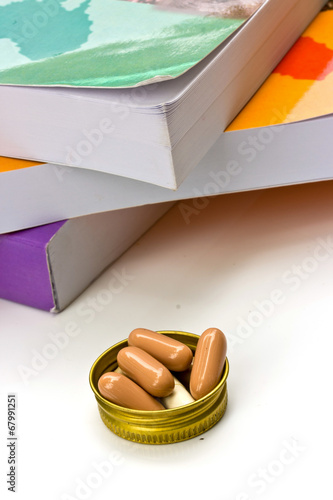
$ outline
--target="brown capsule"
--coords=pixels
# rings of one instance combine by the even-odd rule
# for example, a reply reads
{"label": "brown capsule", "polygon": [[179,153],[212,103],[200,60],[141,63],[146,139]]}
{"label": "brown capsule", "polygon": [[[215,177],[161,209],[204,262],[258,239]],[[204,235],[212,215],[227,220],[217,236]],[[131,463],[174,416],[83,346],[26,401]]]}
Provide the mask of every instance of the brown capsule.
{"label": "brown capsule", "polygon": [[142,349],[158,360],[170,370],[178,372],[186,370],[191,364],[193,357],[191,349],[183,343],[164,335],[147,329],[137,328],[131,332],[128,338],[128,344]]}
{"label": "brown capsule", "polygon": [[98,388],[102,396],[106,399],[120,406],[133,409],[152,411],[165,409],[162,405],[143,389],[138,385],[127,377],[119,373],[111,372],[107,372],[100,377],[98,383]]}
{"label": "brown capsule", "polygon": [[206,395],[217,385],[221,378],[222,373],[226,357],[227,347],[227,343],[226,338],[222,331],[216,328],[209,328],[200,336],[196,350],[190,380],[190,391],[194,399],[198,399]]}
{"label": "brown capsule", "polygon": [[174,380],[169,370],[151,355],[139,348],[134,346],[129,346],[121,349],[118,354],[117,359],[118,364],[122,371],[131,379],[153,396],[158,397],[164,397],[170,395],[174,388]]}

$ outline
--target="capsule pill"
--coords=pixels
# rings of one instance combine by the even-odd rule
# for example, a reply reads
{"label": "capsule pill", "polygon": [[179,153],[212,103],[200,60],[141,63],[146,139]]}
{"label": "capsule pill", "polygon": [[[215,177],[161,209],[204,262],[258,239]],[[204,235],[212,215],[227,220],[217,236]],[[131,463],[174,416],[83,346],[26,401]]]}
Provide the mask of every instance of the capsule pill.
{"label": "capsule pill", "polygon": [[227,349],[227,343],[226,338],[222,331],[216,328],[208,328],[200,337],[197,346],[190,378],[190,392],[194,399],[196,400],[204,396],[214,389],[220,380],[225,362]]}
{"label": "capsule pill", "polygon": [[162,410],[164,409],[163,405],[156,400],[141,387],[127,377],[120,373],[111,372],[107,372],[100,377],[98,383],[98,389],[102,396],[109,401],[123,407],[133,409],[151,411]]}
{"label": "capsule pill", "polygon": [[128,344],[131,346],[135,346],[141,348],[159,361],[170,370],[178,372],[188,369],[191,364],[193,357],[192,351],[188,346],[181,342],[165,335],[143,328],[137,328],[131,332],[128,338]]}
{"label": "capsule pill", "polygon": [[165,397],[172,393],[174,386],[174,380],[172,375],[168,369],[155,358],[143,350],[135,346],[129,346],[123,348],[118,352],[117,359],[118,364],[122,371],[131,379],[139,385],[151,395],[157,397]]}

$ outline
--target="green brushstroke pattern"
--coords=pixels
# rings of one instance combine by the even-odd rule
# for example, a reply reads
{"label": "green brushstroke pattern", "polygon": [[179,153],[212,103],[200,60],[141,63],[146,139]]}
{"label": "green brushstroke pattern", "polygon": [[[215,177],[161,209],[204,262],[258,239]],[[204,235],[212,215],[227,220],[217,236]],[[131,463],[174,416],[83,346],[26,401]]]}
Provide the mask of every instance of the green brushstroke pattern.
{"label": "green brushstroke pattern", "polygon": [[14,2],[0,8],[0,38],[9,38],[19,46],[21,54],[32,60],[38,60],[54,56],[77,49],[88,39],[91,24],[85,11],[89,5],[90,0],[86,0],[78,7],[71,11],[66,10],[61,6],[62,0],[44,0],[40,1],[32,0],[25,0],[22,2]]}
{"label": "green brushstroke pattern", "polygon": [[[68,37],[59,48],[59,38],[49,29],[48,43],[44,46],[40,41],[41,46],[30,58],[35,60],[21,65],[7,68],[0,71],[0,84],[36,85],[62,85],[108,87],[120,87],[133,86],[157,76],[178,76],[200,61],[232,33],[245,20],[173,14],[174,22],[170,27],[159,30],[156,38],[144,36],[130,41],[116,41],[87,49],[73,50],[71,43],[80,46],[89,33],[90,25],[84,9],[90,0],[86,0],[81,6],[67,13],[73,15],[80,9],[81,26],[72,25],[75,37]],[[151,5],[122,2],[114,2],[114,4],[130,5],[132,10],[144,7],[154,9]],[[69,31],[68,24],[61,22],[65,32]],[[28,48],[22,45],[21,52],[27,54]],[[154,10],[158,15],[163,15],[163,11]],[[31,5],[35,0],[23,0]],[[72,48],[70,52],[66,52],[66,45]],[[53,56],[40,59],[44,54]],[[4,35],[0,24],[0,37]],[[59,19],[59,11],[54,20]],[[154,26],[151,31],[154,35]]]}

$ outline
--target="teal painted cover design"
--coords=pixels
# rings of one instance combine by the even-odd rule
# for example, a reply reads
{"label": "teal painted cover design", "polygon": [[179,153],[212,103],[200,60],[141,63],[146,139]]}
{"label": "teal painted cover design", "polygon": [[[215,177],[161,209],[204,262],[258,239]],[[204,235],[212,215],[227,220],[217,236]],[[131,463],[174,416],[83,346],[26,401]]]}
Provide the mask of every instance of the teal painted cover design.
{"label": "teal painted cover design", "polygon": [[196,2],[181,0],[153,0],[149,1],[113,0],[0,0],[0,84],[96,87],[131,87],[159,79],[165,79],[177,77],[199,62],[239,27],[265,0],[220,0]]}

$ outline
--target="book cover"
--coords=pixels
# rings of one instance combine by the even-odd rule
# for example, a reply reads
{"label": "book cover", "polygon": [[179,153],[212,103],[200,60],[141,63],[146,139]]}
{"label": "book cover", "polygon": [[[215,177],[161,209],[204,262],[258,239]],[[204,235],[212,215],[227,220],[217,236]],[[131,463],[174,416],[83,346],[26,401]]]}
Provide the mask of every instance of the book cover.
{"label": "book cover", "polygon": [[0,156],[0,174],[6,172],[17,170],[34,166],[42,164],[34,161],[24,160],[16,158],[11,158]]}
{"label": "book cover", "polygon": [[0,84],[73,86],[86,87],[127,87],[177,77],[199,62],[225,40],[255,12],[266,0],[207,0],[198,2],[169,0],[150,0],[144,1],[122,0],[1,0],[0,5]]}
{"label": "book cover", "polygon": [[156,205],[144,206],[91,215],[52,223],[6,234],[0,235],[0,297],[12,301],[43,310],[54,312],[60,312],[80,294],[100,273],[123,253],[171,207],[173,203],[163,203]]}
{"label": "book cover", "polygon": [[52,282],[48,265],[47,254],[47,248],[49,243],[66,221],[54,222],[54,223],[9,234],[0,235],[0,297],[9,300],[46,310],[50,310],[55,306],[55,302],[52,291]]}
{"label": "book cover", "polygon": [[255,94],[226,130],[231,131],[243,129],[261,127],[310,119],[333,113],[333,3],[329,2],[322,12],[321,11]]}

